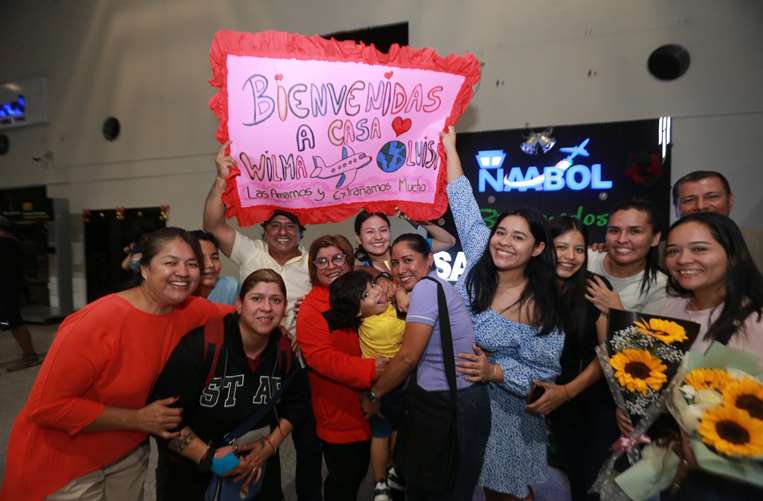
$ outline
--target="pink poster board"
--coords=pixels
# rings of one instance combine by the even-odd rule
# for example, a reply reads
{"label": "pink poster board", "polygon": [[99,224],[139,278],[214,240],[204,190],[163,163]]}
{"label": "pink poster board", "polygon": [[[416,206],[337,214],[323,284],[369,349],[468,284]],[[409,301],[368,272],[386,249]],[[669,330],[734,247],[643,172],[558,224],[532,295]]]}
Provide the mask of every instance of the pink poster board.
{"label": "pink poster board", "polygon": [[218,89],[209,104],[219,121],[217,140],[222,143],[231,139],[230,154],[239,166],[231,172],[224,197],[228,217],[236,216],[241,227],[265,221],[276,207],[296,213],[304,224],[340,221],[354,215],[361,208],[393,214],[397,207],[413,219],[429,220],[439,217],[446,209],[444,154],[438,134],[448,125],[453,125],[468,105],[480,74],[480,62],[472,55],[440,57],[434,50],[393,46],[387,55],[370,46],[282,32],[243,33],[223,31],[215,34],[210,55],[213,76],[209,83]]}

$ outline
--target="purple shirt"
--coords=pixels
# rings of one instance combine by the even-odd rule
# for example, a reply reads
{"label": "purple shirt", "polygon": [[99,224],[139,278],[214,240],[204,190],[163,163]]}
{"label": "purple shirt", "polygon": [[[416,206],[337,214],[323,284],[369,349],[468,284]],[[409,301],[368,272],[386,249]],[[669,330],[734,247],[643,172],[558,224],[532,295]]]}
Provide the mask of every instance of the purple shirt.
{"label": "purple shirt", "polygon": [[[417,383],[424,389],[430,391],[441,391],[449,389],[445,372],[438,311],[437,290],[437,285],[429,280],[422,279],[415,286],[412,292],[406,320],[407,323],[417,323],[429,325],[433,327],[431,336],[417,366]],[[442,284],[447,302],[453,340],[454,353],[454,360],[459,352],[472,353],[475,340],[471,317],[461,297],[453,286],[446,281],[439,278],[434,271],[428,275]],[[457,389],[462,389],[473,385],[456,372]]]}

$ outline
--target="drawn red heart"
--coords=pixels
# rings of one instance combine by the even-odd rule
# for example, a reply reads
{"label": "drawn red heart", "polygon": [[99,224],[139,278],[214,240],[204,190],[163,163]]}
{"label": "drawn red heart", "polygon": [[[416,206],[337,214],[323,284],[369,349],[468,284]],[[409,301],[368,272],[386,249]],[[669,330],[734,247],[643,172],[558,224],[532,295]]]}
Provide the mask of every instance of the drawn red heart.
{"label": "drawn red heart", "polygon": [[279,73],[275,75],[275,80],[280,81],[283,79],[283,75]]}
{"label": "drawn red heart", "polygon": [[393,75],[393,71],[389,71],[384,73],[384,76],[386,79],[390,79]]}
{"label": "drawn red heart", "polygon": [[398,137],[407,131],[412,127],[412,120],[408,118],[404,119],[398,116],[393,119],[392,123],[392,127]]}

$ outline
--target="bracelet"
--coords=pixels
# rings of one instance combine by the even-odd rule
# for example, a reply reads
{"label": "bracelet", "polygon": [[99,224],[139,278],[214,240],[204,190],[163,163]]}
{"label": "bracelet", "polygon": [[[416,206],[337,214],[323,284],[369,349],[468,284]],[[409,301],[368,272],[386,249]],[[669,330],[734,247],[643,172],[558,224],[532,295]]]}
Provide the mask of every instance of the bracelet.
{"label": "bracelet", "polygon": [[197,465],[198,470],[203,473],[208,473],[211,469],[214,451],[214,448],[210,445],[209,445],[204,455],[202,456]]}
{"label": "bracelet", "polygon": [[492,364],[493,368],[492,372],[493,380],[497,382],[501,380],[501,378],[499,374],[499,364],[495,363],[496,364]]}
{"label": "bracelet", "polygon": [[193,429],[187,428],[186,434],[181,431],[181,435],[178,437],[170,440],[168,444],[168,449],[179,454],[198,436],[191,430]]}

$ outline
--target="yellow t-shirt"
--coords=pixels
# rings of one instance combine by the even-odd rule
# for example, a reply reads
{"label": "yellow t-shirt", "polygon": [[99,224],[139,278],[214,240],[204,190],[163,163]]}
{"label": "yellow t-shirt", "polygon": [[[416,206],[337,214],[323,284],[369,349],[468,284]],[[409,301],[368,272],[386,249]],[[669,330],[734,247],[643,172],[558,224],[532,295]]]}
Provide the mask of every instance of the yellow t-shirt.
{"label": "yellow t-shirt", "polygon": [[394,357],[400,348],[405,328],[405,321],[397,318],[396,310],[391,304],[387,308],[383,313],[367,317],[362,319],[361,324],[358,330],[362,355],[367,358],[385,357],[390,358]]}

